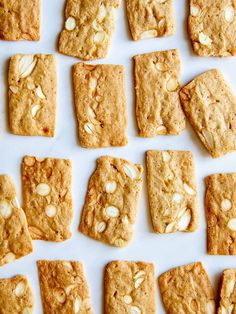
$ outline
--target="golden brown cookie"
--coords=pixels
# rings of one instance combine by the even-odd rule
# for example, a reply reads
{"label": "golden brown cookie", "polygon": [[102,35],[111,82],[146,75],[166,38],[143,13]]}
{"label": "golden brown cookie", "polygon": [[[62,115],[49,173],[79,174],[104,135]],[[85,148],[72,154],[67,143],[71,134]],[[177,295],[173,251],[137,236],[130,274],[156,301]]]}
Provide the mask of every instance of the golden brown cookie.
{"label": "golden brown cookie", "polygon": [[222,277],[222,281],[220,291],[220,302],[217,314],[232,314],[234,313],[236,308],[235,306],[236,292],[235,288],[236,278],[236,269],[228,269],[223,271]]}

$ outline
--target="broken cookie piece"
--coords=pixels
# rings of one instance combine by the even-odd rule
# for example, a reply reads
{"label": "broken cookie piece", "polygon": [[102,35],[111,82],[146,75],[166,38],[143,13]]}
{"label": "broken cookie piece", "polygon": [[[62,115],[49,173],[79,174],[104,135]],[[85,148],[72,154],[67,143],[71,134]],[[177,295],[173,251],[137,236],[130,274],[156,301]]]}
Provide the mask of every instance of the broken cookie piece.
{"label": "broken cookie piece", "polygon": [[92,60],[106,57],[108,52],[109,47],[114,29],[116,12],[121,2],[120,0],[105,0],[101,1],[83,0],[67,0],[65,10],[65,23],[59,39],[59,52],[68,55],[77,57],[83,60]]}
{"label": "broken cookie piece", "polygon": [[41,260],[37,262],[38,268],[41,292],[44,314],[58,313],[92,314],[92,310],[91,305],[89,289],[84,273],[83,267],[81,263],[76,261],[51,261]]}
{"label": "broken cookie piece", "polygon": [[142,0],[144,1],[136,0],[126,0],[127,15],[132,36],[134,40],[144,39],[149,38],[167,36],[173,35],[175,26],[173,10],[173,0]]}
{"label": "broken cookie piece", "polygon": [[142,166],[133,164],[125,160],[107,156],[97,159],[97,168],[90,179],[85,203],[82,214],[79,230],[90,237],[117,247],[121,247],[126,246],[131,239],[133,234],[133,229],[137,214],[138,203],[140,195],[142,183]]}
{"label": "broken cookie piece", "polygon": [[81,146],[87,148],[98,148],[112,146],[123,146],[127,144],[126,129],[127,122],[126,109],[125,78],[125,74],[124,67],[120,65],[87,65],[83,63],[78,63],[73,68],[73,76],[74,98],[79,127],[79,138]]}
{"label": "broken cookie piece", "polygon": [[13,134],[28,136],[46,136],[53,137],[55,132],[56,108],[56,86],[57,82],[56,75],[56,61],[55,56],[38,54],[34,55],[22,55],[18,54],[13,56],[10,61],[8,78],[9,90],[9,117],[10,129]]}
{"label": "broken cookie piece", "polygon": [[236,308],[235,306],[236,292],[235,288],[236,280],[236,269],[228,269],[223,271],[222,278],[220,293],[220,303],[217,314],[233,314]]}
{"label": "broken cookie piece", "polygon": [[23,158],[22,169],[23,201],[23,206],[27,219],[31,235],[33,239],[59,242],[69,239],[71,235],[70,227],[73,215],[72,205],[71,184],[72,169],[71,162],[65,159],[41,158],[27,156]]}
{"label": "broken cookie piece", "polygon": [[154,266],[152,263],[120,261],[113,261],[106,266],[105,273],[105,284],[104,282],[105,292],[104,313],[107,314],[128,313],[133,314],[140,314],[144,313],[151,314],[155,314],[156,312],[155,290],[154,275]]}

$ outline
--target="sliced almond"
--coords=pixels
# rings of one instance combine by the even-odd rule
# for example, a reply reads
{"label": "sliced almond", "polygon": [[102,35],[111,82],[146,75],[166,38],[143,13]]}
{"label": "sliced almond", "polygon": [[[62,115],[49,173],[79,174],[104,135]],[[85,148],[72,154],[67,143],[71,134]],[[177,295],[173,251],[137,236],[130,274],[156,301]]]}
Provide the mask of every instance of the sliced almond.
{"label": "sliced almond", "polygon": [[166,84],[166,88],[169,92],[173,92],[176,91],[179,85],[178,81],[174,78],[170,78],[167,82]]}
{"label": "sliced almond", "polygon": [[7,203],[9,202],[2,200],[4,201],[0,201],[0,215],[5,219],[7,219],[11,217],[12,213],[12,208],[10,204],[11,203]]}
{"label": "sliced almond", "polygon": [[74,312],[75,314],[79,313],[80,309],[80,303],[81,305],[80,298],[78,297],[76,297],[74,303]]}
{"label": "sliced almond", "polygon": [[199,42],[203,45],[207,46],[211,45],[212,41],[211,38],[202,32],[199,34]]}
{"label": "sliced almond", "polygon": [[168,70],[166,69],[168,69],[166,64],[162,62],[159,62],[155,64],[156,69],[161,72],[164,72]]}
{"label": "sliced almond", "polygon": [[230,23],[233,22],[235,13],[234,7],[230,6],[229,6],[225,8],[224,15],[226,21]]}
{"label": "sliced almond", "polygon": [[105,4],[101,4],[99,10],[98,15],[97,17],[99,21],[103,21],[107,14],[107,10],[105,6],[103,5]]}
{"label": "sliced almond", "polygon": [[66,296],[65,291],[61,288],[56,288],[53,292],[54,295],[56,299],[59,303],[64,303],[66,300]]}
{"label": "sliced almond", "polygon": [[145,278],[140,277],[142,278],[138,278],[135,282],[134,285],[135,289],[138,289],[141,284],[143,283],[144,279]]}
{"label": "sliced almond", "polygon": [[174,193],[172,197],[172,201],[176,203],[181,203],[181,202],[183,198],[183,196],[179,193]]}
{"label": "sliced almond", "polygon": [[146,275],[145,271],[138,271],[133,278],[136,279],[140,278],[141,277]]}
{"label": "sliced almond", "polygon": [[97,20],[95,20],[92,22],[92,26],[94,30],[99,31],[103,31],[103,27],[102,29],[101,25],[98,24]]}
{"label": "sliced almond", "polygon": [[214,142],[211,134],[208,130],[204,129],[203,129],[201,133],[202,133],[202,135],[204,138],[208,147],[210,148],[208,149],[212,149],[214,146]]}
{"label": "sliced almond", "polygon": [[73,270],[72,264],[68,261],[63,261],[63,266],[69,268],[67,269]]}
{"label": "sliced almond", "polygon": [[105,210],[106,215],[111,218],[117,218],[119,216],[120,212],[118,208],[114,206],[108,206]]}
{"label": "sliced almond", "polygon": [[19,297],[20,297],[24,294],[25,290],[26,286],[25,288],[25,283],[22,281],[18,283],[15,289],[15,291],[14,291],[16,296]]}
{"label": "sliced almond", "polygon": [[108,181],[105,186],[106,193],[114,193],[117,188],[117,184],[116,181]]}
{"label": "sliced almond", "polygon": [[10,91],[15,94],[18,92],[19,88],[16,86],[9,86]]}
{"label": "sliced almond", "polygon": [[186,183],[184,183],[184,189],[186,192],[188,194],[192,196],[196,194],[196,192]]}
{"label": "sliced almond", "polygon": [[72,285],[67,286],[65,289],[66,294],[69,295],[72,290],[78,286],[76,284],[72,284]]}
{"label": "sliced almond", "polygon": [[41,105],[37,104],[33,104],[35,105],[32,105],[31,110],[31,114],[34,119],[41,108]]}
{"label": "sliced almond", "polygon": [[235,231],[236,231],[236,218],[231,218],[233,219],[230,219],[227,225],[230,230]]}
{"label": "sliced almond", "polygon": [[36,90],[35,91],[37,95],[40,99],[45,99],[46,98],[44,94],[40,85],[36,88]]}
{"label": "sliced almond", "polygon": [[221,306],[220,306],[219,310],[219,314],[232,314],[233,313],[233,309],[234,305],[230,305],[230,306],[226,308],[227,307]]}
{"label": "sliced almond", "polygon": [[206,314],[215,314],[216,308],[215,301],[211,300],[212,301],[208,301],[206,307]]}
{"label": "sliced almond", "polygon": [[190,10],[190,14],[195,17],[196,17],[200,14],[200,10],[199,6],[197,6],[191,5]]}
{"label": "sliced almond", "polygon": [[129,219],[127,215],[126,214],[123,218],[122,216],[122,222],[124,225],[128,225],[129,223]]}
{"label": "sliced almond", "polygon": [[92,118],[93,120],[96,116],[96,115],[92,108],[89,108],[88,111],[88,115],[90,119]]}
{"label": "sliced almond", "polygon": [[30,91],[31,90],[35,89],[35,84],[33,82],[29,82],[27,83],[27,87]]}
{"label": "sliced almond", "polygon": [[76,26],[76,22],[75,18],[71,17],[68,17],[65,23],[65,26],[66,30],[70,31],[74,30]]}
{"label": "sliced almond", "polygon": [[103,98],[102,97],[102,96],[97,95],[95,98],[95,99],[97,102],[101,102]]}
{"label": "sliced almond", "polygon": [[156,30],[154,29],[150,30],[148,30],[141,33],[140,35],[140,39],[144,39],[157,37],[157,33],[158,34]]}
{"label": "sliced almond", "polygon": [[105,231],[106,227],[106,223],[104,222],[100,222],[99,224],[98,222],[96,229],[98,233],[101,233]]}
{"label": "sliced almond", "polygon": [[168,216],[170,214],[170,210],[169,209],[165,209],[163,213],[163,216]]}
{"label": "sliced almond", "polygon": [[132,314],[142,314],[141,310],[136,306],[131,306],[129,310],[129,313]]}
{"label": "sliced almond", "polygon": [[56,206],[55,206],[51,204],[47,205],[45,208],[45,212],[47,216],[51,218],[56,216],[57,210]]}
{"label": "sliced almond", "polygon": [[16,258],[15,254],[14,254],[11,252],[10,252],[6,254],[3,259],[3,263],[9,263],[13,262]]}
{"label": "sliced almond", "polygon": [[188,208],[182,215],[179,220],[178,222],[178,226],[177,227],[179,231],[183,231],[187,230],[188,227],[191,221],[191,212]]}
{"label": "sliced almond", "polygon": [[34,57],[34,55],[25,55],[24,57],[23,55],[19,61],[18,67],[19,75],[20,78],[24,78],[31,74],[33,71],[36,65],[37,61]]}
{"label": "sliced almond", "polygon": [[123,239],[119,238],[120,239],[116,239],[114,243],[116,247],[124,247],[126,243]]}
{"label": "sliced almond", "polygon": [[94,36],[93,40],[95,44],[99,44],[103,42],[105,39],[105,33],[104,31],[101,31],[97,32]]}
{"label": "sliced almond", "polygon": [[128,164],[125,164],[123,167],[123,169],[126,175],[132,179],[132,180],[136,178],[137,178],[138,174],[136,167],[133,166]]}
{"label": "sliced almond", "polygon": [[235,281],[236,280],[232,279],[227,283],[226,288],[226,296],[227,298],[230,297],[231,294],[233,293],[235,285]]}
{"label": "sliced almond", "polygon": [[45,183],[41,183],[37,185],[36,189],[36,193],[41,196],[46,196],[50,193],[51,189],[49,185]]}
{"label": "sliced almond", "polygon": [[133,302],[132,297],[129,295],[125,295],[123,298],[125,304],[129,305],[130,304]]}
{"label": "sliced almond", "polygon": [[85,129],[86,133],[91,134],[93,134],[93,130],[94,130],[93,124],[89,123],[86,123],[84,126],[84,131]]}
{"label": "sliced almond", "polygon": [[28,166],[33,166],[35,163],[35,158],[33,157],[28,156],[24,157],[24,163]]}
{"label": "sliced almond", "polygon": [[165,233],[170,233],[174,232],[175,228],[175,222],[171,222],[173,223],[170,223],[166,226]]}
{"label": "sliced almond", "polygon": [[17,197],[14,197],[11,202],[11,205],[16,208],[20,208],[20,205],[18,200]]}
{"label": "sliced almond", "polygon": [[170,154],[168,152],[164,151],[162,153],[162,157],[164,162],[169,162],[171,158]]}
{"label": "sliced almond", "polygon": [[166,22],[165,18],[163,18],[159,21],[158,26],[161,30],[164,26],[165,26]]}
{"label": "sliced almond", "polygon": [[160,126],[156,128],[158,129],[155,129],[158,131],[156,132],[165,133],[167,132],[167,128],[163,125]]}
{"label": "sliced almond", "polygon": [[224,199],[223,201],[222,199],[221,206],[221,210],[223,211],[227,211],[231,209],[232,208],[232,204],[230,200],[228,199]]}
{"label": "sliced almond", "polygon": [[89,81],[89,86],[90,90],[92,93],[96,90],[97,86],[97,78],[93,77],[91,77]]}

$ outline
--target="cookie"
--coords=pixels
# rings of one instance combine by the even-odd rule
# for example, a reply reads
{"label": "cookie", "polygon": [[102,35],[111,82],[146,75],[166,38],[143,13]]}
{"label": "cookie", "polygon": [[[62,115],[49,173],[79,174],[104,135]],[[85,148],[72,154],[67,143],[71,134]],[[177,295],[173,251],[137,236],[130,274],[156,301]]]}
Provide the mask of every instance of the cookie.
{"label": "cookie", "polygon": [[222,280],[220,292],[220,302],[218,310],[218,314],[227,314],[234,313],[235,307],[236,292],[235,288],[236,276],[236,270],[234,269],[228,269],[224,271],[222,275]]}
{"label": "cookie", "polygon": [[155,314],[156,312],[155,292],[154,275],[154,266],[152,263],[138,262],[114,261],[106,266],[105,273],[105,280],[104,285],[105,291],[104,314],[111,314],[124,313],[139,314],[143,313],[148,314]]}
{"label": "cookie", "polygon": [[225,174],[216,174],[208,176],[205,180],[206,187],[205,202],[207,225],[208,253],[212,255],[236,255],[236,211],[235,207],[236,203],[236,173],[229,173]]}
{"label": "cookie", "polygon": [[78,63],[73,68],[73,75],[74,97],[76,111],[79,127],[79,138],[81,146],[87,148],[95,148],[113,146],[123,146],[127,144],[126,131],[127,120],[126,111],[125,78],[125,74],[124,67],[120,65],[87,65],[83,63]]}
{"label": "cookie", "polygon": [[167,313],[176,314],[190,314],[194,313],[203,314],[215,314],[215,302],[212,288],[210,282],[209,278],[203,266],[200,262],[195,263],[173,269],[166,272],[159,277],[159,286],[164,306]]}
{"label": "cookie", "polygon": [[160,37],[173,35],[174,31],[175,25],[173,10],[173,0],[163,0],[159,1],[151,0],[152,1],[147,0],[143,1],[135,0],[126,0],[127,14],[128,19],[131,33],[134,40],[137,40],[147,38]]}
{"label": "cookie", "polygon": [[41,7],[40,0],[16,0],[0,0],[0,40],[8,40],[12,41],[21,40],[25,40],[38,41],[40,38],[40,15]]}
{"label": "cookie", "polygon": [[231,90],[225,81],[221,73],[218,70],[214,69],[200,75],[187,85],[180,90],[180,97],[184,111],[192,126],[202,142],[213,158],[216,158],[233,151],[236,150],[236,121],[235,117],[236,113],[236,99],[232,93]]}
{"label": "cookie", "polygon": [[222,57],[236,55],[236,1],[223,0],[189,0],[190,8],[188,23],[188,31],[190,39],[191,40],[194,52],[200,56],[213,56]]}
{"label": "cookie", "polygon": [[59,52],[71,56],[77,57],[83,60],[92,60],[107,57],[112,35],[114,31],[116,12],[122,0],[105,0],[101,1],[87,0],[67,0],[65,10],[65,23],[59,39]]}
{"label": "cookie", "polygon": [[11,278],[4,279],[0,279],[0,294],[1,314],[13,314],[17,313],[28,314],[33,314],[34,300],[33,294],[29,285],[29,283],[26,277],[21,275],[16,276]]}
{"label": "cookie", "polygon": [[27,156],[23,158],[22,169],[23,201],[23,206],[27,219],[31,235],[33,239],[59,242],[69,239],[71,236],[70,226],[72,221],[73,215],[72,205],[71,184],[72,169],[71,162],[65,159],[41,158]]}
{"label": "cookie", "polygon": [[198,228],[199,224],[199,210],[197,194],[197,189],[195,176],[194,161],[192,153],[187,151],[148,151],[146,156],[148,196],[153,228],[156,233],[172,233],[177,231],[192,232]]}
{"label": "cookie", "polygon": [[37,262],[39,275],[41,294],[44,314],[62,314],[71,313],[92,314],[92,310],[90,300],[89,288],[85,277],[83,267],[81,263],[76,261],[51,261],[41,260]]}
{"label": "cookie", "polygon": [[133,233],[133,228],[136,220],[138,205],[142,184],[142,166],[133,164],[126,160],[107,156],[98,158],[97,163],[97,167],[95,171],[92,175],[89,182],[87,194],[83,210],[79,229],[82,233],[95,239],[117,247],[122,247],[128,244],[132,237]]}
{"label": "cookie", "polygon": [[136,114],[138,127],[140,136],[145,137],[151,137],[159,135],[178,135],[185,127],[185,118],[180,105],[179,96],[179,91],[180,87],[179,83],[180,67],[180,58],[178,50],[170,50],[157,52],[134,56],[135,91],[136,95]]}
{"label": "cookie", "polygon": [[10,61],[8,78],[9,90],[9,119],[10,129],[13,134],[28,136],[46,136],[53,137],[55,131],[56,109],[56,87],[57,83],[56,74],[56,61],[55,56],[38,54],[34,55],[22,55],[18,54],[13,56]]}

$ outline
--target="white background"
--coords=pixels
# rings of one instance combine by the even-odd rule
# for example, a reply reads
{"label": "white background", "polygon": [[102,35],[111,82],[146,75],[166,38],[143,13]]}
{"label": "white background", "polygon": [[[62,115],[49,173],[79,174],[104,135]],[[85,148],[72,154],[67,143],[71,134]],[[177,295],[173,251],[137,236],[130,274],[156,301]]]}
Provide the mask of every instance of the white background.
{"label": "white background", "polygon": [[[0,69],[1,73],[0,88],[0,174],[10,174],[17,184],[19,196],[21,198],[20,164],[23,156],[27,154],[43,157],[53,157],[70,158],[73,162],[73,196],[74,218],[72,227],[73,235],[70,240],[60,244],[40,241],[34,241],[34,253],[6,266],[0,268],[0,278],[9,277],[18,274],[23,274],[28,277],[33,288],[35,297],[35,314],[42,313],[41,303],[36,263],[40,259],[64,259],[79,260],[83,262],[90,288],[94,313],[102,313],[103,301],[103,275],[104,267],[109,261],[117,259],[131,260],[154,261],[156,268],[156,278],[163,272],[171,268],[196,261],[202,261],[211,278],[215,290],[223,269],[236,266],[236,257],[230,256],[206,256],[206,229],[203,203],[204,189],[204,177],[209,174],[220,172],[231,172],[236,170],[235,153],[213,160],[205,150],[199,141],[189,125],[181,135],[176,137],[168,137],[160,136],[149,139],[138,138],[134,110],[133,80],[132,71],[132,57],[137,54],[174,48],[180,49],[182,60],[182,70],[181,81],[184,85],[195,76],[206,70],[216,67],[220,69],[232,87],[236,91],[235,69],[236,70],[235,58],[202,58],[195,56],[192,52],[186,31],[187,1],[181,0],[175,0],[176,31],[174,36],[168,38],[152,39],[135,42],[131,40],[123,6],[119,10],[117,18],[116,29],[108,57],[95,63],[113,63],[126,65],[127,75],[127,96],[128,126],[127,132],[129,143],[126,147],[91,150],[84,149],[79,146],[73,105],[71,75],[71,66],[80,60],[74,58],[57,54],[57,38],[63,24],[63,16],[64,0],[42,0],[41,37],[40,42],[0,42]],[[95,162],[98,157],[104,155],[111,155],[128,159],[133,162],[144,164],[145,152],[150,149],[191,150],[195,155],[201,214],[201,224],[198,232],[183,234],[161,235],[153,234],[149,217],[145,178],[133,242],[127,248],[119,249],[110,247],[82,235],[77,229],[86,191],[88,180],[95,167]],[[16,53],[56,53],[58,68],[58,88],[57,121],[56,135],[54,139],[46,138],[21,137],[10,134],[7,127],[7,76],[8,62],[11,55]],[[164,313],[157,285],[156,286],[157,313]]]}

